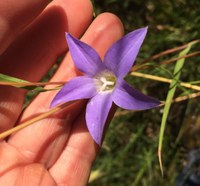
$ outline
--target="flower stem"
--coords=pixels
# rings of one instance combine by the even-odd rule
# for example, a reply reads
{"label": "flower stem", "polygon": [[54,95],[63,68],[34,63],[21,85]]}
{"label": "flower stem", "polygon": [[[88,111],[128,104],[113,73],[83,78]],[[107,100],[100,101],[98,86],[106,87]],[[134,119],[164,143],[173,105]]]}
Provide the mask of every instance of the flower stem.
{"label": "flower stem", "polygon": [[191,53],[180,57],[172,58],[172,59],[161,62],[159,63],[162,64],[166,64],[176,61],[180,59],[192,57],[200,54],[200,51],[198,51]]}
{"label": "flower stem", "polygon": [[37,116],[27,121],[23,122],[17,126],[6,131],[1,133],[0,135],[0,139],[2,139],[12,134],[13,133],[18,131],[30,125],[47,117],[54,113],[55,113],[66,107],[70,105],[75,102],[69,102],[62,104],[58,106],[54,107],[48,111]]}
{"label": "flower stem", "polygon": [[[145,78],[153,80],[158,81],[169,83],[170,83],[174,80],[166,78],[152,75],[148,74],[146,74],[138,72],[131,72],[130,74],[134,76]],[[180,82],[179,84],[184,87],[199,91],[200,91],[200,86],[194,85],[188,84],[190,83]]]}
{"label": "flower stem", "polygon": [[152,56],[149,58],[142,62],[142,64],[156,59],[168,54],[173,53],[177,51],[181,50],[187,47],[189,44],[200,43],[200,39],[196,39],[198,40],[194,40],[188,43],[174,48],[170,49],[167,50]]}
{"label": "flower stem", "polygon": [[0,85],[5,85],[16,86],[20,87],[21,86],[38,86],[53,85],[62,85],[67,82],[0,82]]}

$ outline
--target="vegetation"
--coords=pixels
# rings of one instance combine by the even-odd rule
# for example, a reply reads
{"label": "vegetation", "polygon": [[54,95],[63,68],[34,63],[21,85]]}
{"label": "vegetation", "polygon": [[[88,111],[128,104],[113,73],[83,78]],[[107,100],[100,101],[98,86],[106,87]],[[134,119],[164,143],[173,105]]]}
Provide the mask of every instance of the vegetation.
{"label": "vegetation", "polygon": [[[191,153],[193,153],[195,148],[200,148],[200,119],[199,90],[200,77],[199,52],[200,44],[198,39],[200,38],[199,26],[200,22],[200,1],[194,0],[189,1],[185,0],[126,0],[122,1],[118,0],[109,0],[105,1],[97,0],[93,0],[96,15],[106,11],[114,13],[120,17],[125,26],[126,32],[145,26],[149,27],[148,35],[137,59],[137,66],[132,70],[143,74],[150,74],[156,76],[156,81],[145,78],[137,77],[132,73],[126,78],[133,86],[152,96],[156,97],[164,102],[172,90],[175,86],[173,99],[180,97],[181,102],[176,99],[170,106],[169,113],[164,126],[160,124],[165,111],[164,106],[157,109],[139,112],[133,112],[118,110],[107,132],[103,146],[94,165],[90,180],[90,186],[155,186],[159,185],[166,186],[174,185],[179,186],[186,186],[186,182],[190,179],[190,175],[200,180],[200,171],[199,160],[195,162],[196,167],[189,165],[191,160]],[[162,161],[164,172],[164,176],[162,177],[157,153],[159,141],[162,146]],[[172,53],[160,55],[156,58],[151,57],[169,49],[172,49]],[[164,77],[172,80],[171,85],[160,81],[160,77]],[[187,88],[179,82],[187,82],[188,85],[195,85],[196,89],[193,87]],[[159,139],[162,129],[164,132],[163,140]],[[188,43],[194,40],[198,40],[191,46]],[[200,153],[196,153],[195,158],[200,159]],[[183,59],[175,59],[181,55]],[[179,66],[180,68],[175,74],[175,71]],[[184,46],[179,50],[178,46]],[[188,181],[187,186],[190,186]]]}

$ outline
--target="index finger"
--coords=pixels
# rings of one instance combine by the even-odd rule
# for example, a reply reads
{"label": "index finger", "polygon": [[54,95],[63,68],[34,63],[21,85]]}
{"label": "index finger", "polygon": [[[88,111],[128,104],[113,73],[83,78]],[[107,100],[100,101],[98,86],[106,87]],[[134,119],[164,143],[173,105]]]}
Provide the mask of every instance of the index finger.
{"label": "index finger", "polygon": [[[64,35],[65,31],[72,33],[77,36],[80,36],[90,23],[92,18],[92,8],[90,0],[53,0],[37,18],[33,23],[29,25],[26,29],[9,47],[0,57],[0,72],[9,75],[30,81],[39,81],[47,72],[52,65],[56,62],[57,58],[67,50],[67,46]],[[4,87],[0,87],[0,131],[4,131],[14,125],[20,113],[24,98],[24,95],[22,91],[13,87]]]}

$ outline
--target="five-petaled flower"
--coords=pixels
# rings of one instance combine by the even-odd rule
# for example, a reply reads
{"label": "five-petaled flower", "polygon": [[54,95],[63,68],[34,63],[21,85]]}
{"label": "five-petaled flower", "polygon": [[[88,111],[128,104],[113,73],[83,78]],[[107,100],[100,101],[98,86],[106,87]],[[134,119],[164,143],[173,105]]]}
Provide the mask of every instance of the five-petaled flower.
{"label": "five-petaled flower", "polygon": [[83,76],[79,76],[66,83],[54,98],[51,104],[51,107],[65,102],[82,99],[89,99],[86,109],[86,122],[89,132],[96,143],[100,145],[103,133],[105,123],[113,102],[118,106],[130,110],[144,110],[158,106],[160,102],[153,98],[146,96],[128,85],[123,78],[126,76],[133,64],[145,37],[147,32],[147,28],[141,28],[126,35],[111,46],[105,55],[103,63],[96,51],[90,46],[73,37],[68,33],[66,33],[66,37],[72,58],[76,66],[83,74]]}

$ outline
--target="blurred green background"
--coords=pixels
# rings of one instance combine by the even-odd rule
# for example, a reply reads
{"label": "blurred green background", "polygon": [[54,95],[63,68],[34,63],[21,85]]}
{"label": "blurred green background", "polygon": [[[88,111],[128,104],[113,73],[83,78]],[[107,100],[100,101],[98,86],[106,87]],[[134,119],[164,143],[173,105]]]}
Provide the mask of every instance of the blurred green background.
{"label": "blurred green background", "polygon": [[[199,98],[196,98],[172,104],[166,126],[162,152],[163,156],[164,177],[162,177],[160,170],[157,153],[161,119],[163,111],[163,107],[146,111],[138,112],[118,110],[107,132],[103,146],[97,159],[94,164],[89,186],[180,186],[190,186],[194,186],[187,181],[189,178],[188,174],[192,175],[195,174],[196,178],[200,180],[200,161],[195,162],[195,168],[189,165],[190,159],[188,159],[193,149],[200,148],[200,109]],[[193,40],[200,38],[200,0],[144,0],[93,0],[95,14],[97,15],[103,12],[111,12],[120,17],[125,27],[126,32],[145,26],[149,27],[148,34],[137,59],[137,65],[153,55],[168,49],[180,46]],[[165,100],[169,88],[169,84],[159,82],[130,76],[126,79],[135,87],[147,94],[156,97],[161,100]],[[187,58],[181,76],[181,81],[188,82],[200,80],[200,56]],[[151,67],[141,72],[169,78],[169,72],[173,72],[175,63],[171,63],[167,65],[161,65],[164,70],[157,68]],[[162,61],[177,57],[178,53],[164,56],[152,62],[153,64],[157,64]],[[176,97],[182,95],[195,92],[189,89],[178,88],[176,92]],[[200,50],[199,43],[190,51],[192,52]],[[189,166],[189,174],[183,172],[185,166]],[[200,159],[200,153],[196,153],[195,157]],[[196,184],[200,185],[200,181]]]}

